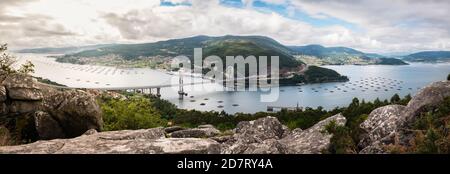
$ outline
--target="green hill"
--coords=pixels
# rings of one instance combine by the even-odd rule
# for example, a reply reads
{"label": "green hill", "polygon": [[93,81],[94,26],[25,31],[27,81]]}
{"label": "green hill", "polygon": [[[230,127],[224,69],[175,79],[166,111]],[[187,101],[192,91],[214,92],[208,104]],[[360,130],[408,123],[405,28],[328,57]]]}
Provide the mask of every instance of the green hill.
{"label": "green hill", "polygon": [[194,48],[204,48],[204,57],[211,55],[216,55],[224,59],[227,56],[236,56],[240,55],[245,56],[251,55],[260,56],[280,56],[280,67],[294,67],[299,65],[302,63],[297,61],[290,53],[290,49],[282,45],[271,38],[259,36],[228,36],[218,37],[198,36],[188,38],[163,41],[153,43],[137,44],[123,44],[84,51],[78,53],[65,55],[58,60],[62,61],[75,58],[88,57],[98,57],[112,55],[116,55],[121,57],[126,60],[130,60],[137,59],[141,57],[151,57],[158,56],[173,57],[181,55],[184,55],[192,59]]}
{"label": "green hill", "polygon": [[342,47],[326,47],[319,45],[307,45],[305,46],[292,46],[288,48],[291,48],[294,52],[294,54],[301,54],[305,55],[316,56],[320,58],[323,58],[328,56],[339,55],[358,55],[362,56],[366,54],[364,53],[350,48]]}
{"label": "green hill", "polygon": [[427,62],[431,63],[444,62],[450,62],[450,51],[423,51],[425,52],[420,52],[412,54],[409,55],[404,57],[403,60],[413,62]]}
{"label": "green hill", "polygon": [[347,64],[358,65],[368,65],[372,64],[377,65],[406,65],[408,64],[399,59],[385,57],[381,55],[370,53],[365,53],[351,48],[343,47],[326,47],[319,45],[308,45],[304,46],[292,46],[288,47],[294,52],[291,53],[295,55],[298,59],[307,63],[307,64],[324,65],[336,64],[339,65]]}
{"label": "green hill", "polygon": [[271,45],[267,45],[261,44],[257,42],[249,40],[235,39],[229,39],[225,40],[210,41],[204,48],[204,56],[216,55],[223,59],[227,56],[236,56],[240,55],[245,57],[253,55],[258,59],[259,56],[267,56],[270,63],[270,56],[278,56],[280,61],[280,67],[295,67],[300,66],[301,62],[295,60],[293,56],[285,52],[285,50],[280,49]]}

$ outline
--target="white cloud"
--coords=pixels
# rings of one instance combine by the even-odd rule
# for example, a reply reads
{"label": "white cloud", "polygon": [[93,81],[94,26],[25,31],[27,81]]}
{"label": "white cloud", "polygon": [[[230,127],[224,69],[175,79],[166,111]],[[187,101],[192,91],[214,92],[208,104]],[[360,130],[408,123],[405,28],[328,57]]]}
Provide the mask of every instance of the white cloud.
{"label": "white cloud", "polygon": [[[291,4],[289,10],[292,17],[295,8],[320,18],[335,17],[354,24],[363,29],[363,31],[356,31],[340,26],[315,27],[305,22],[284,17],[276,13],[262,13],[249,6],[244,8],[223,7],[218,0],[165,0],[176,4],[188,2],[193,6],[178,6],[172,7],[160,6],[160,0],[134,0],[130,1],[114,0],[44,0],[28,3],[10,0],[2,1],[0,8],[0,41],[9,43],[14,48],[53,46],[67,46],[106,43],[129,43],[148,42],[199,35],[263,35],[271,37],[285,44],[291,45],[320,44],[328,46],[346,46],[371,52],[379,52],[433,49],[450,49],[450,36],[449,32],[450,22],[448,17],[448,1],[428,1],[421,4],[409,1],[397,1],[393,4],[386,1],[332,1],[320,0],[316,1],[304,0],[299,1],[269,0],[263,1],[273,4]],[[247,4],[251,4],[252,0],[245,0]]]}
{"label": "white cloud", "polygon": [[[322,14],[338,18],[356,25],[364,30],[364,35],[369,38],[373,38],[380,43],[378,47],[369,47],[364,49],[381,52],[396,51],[411,51],[431,49],[450,49],[450,19],[449,17],[450,1],[444,0],[398,0],[394,1],[388,0],[354,0],[342,1],[320,0],[291,0],[293,5],[312,16]],[[364,47],[363,45],[358,47]]]}

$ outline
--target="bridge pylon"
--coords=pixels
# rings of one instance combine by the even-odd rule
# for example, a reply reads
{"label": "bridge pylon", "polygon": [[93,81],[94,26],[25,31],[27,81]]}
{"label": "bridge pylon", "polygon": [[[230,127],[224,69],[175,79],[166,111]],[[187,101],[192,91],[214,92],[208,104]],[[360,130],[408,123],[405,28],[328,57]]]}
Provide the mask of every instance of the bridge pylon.
{"label": "bridge pylon", "polygon": [[182,71],[180,68],[179,73],[179,90],[178,92],[179,96],[179,100],[183,100],[185,95],[186,95],[188,94],[184,92],[184,81]]}

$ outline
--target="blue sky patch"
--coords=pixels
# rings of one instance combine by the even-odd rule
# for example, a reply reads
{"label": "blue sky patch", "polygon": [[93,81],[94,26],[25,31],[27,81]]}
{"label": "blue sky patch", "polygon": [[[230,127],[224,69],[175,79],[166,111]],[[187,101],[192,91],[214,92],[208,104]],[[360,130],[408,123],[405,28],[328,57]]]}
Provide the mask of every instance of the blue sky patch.
{"label": "blue sky patch", "polygon": [[244,3],[240,0],[220,0],[220,4],[227,6],[238,8],[240,8],[244,7]]}
{"label": "blue sky patch", "polygon": [[[362,29],[356,25],[352,23],[340,19],[325,15],[321,16],[320,18],[312,16],[304,12],[297,9],[289,9],[289,4],[273,4],[267,3],[263,1],[258,0],[254,0],[252,6],[254,9],[259,11],[263,13],[276,13],[288,18],[304,22],[309,24],[315,27],[324,27],[336,25],[344,27],[356,32],[362,31]],[[245,4],[240,0],[220,0],[220,3],[225,6],[233,7],[238,8],[244,8]]]}
{"label": "blue sky patch", "polygon": [[161,0],[160,3],[161,6],[190,6],[193,5],[188,2],[176,3],[174,3],[169,1]]}

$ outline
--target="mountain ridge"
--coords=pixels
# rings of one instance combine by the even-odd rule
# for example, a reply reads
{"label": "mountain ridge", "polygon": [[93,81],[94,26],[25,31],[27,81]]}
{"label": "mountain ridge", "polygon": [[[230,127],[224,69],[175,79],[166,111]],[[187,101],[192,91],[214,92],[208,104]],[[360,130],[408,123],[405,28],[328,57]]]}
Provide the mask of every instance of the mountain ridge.
{"label": "mountain ridge", "polygon": [[33,53],[40,54],[38,53],[55,54],[63,54],[74,53],[82,51],[95,49],[112,46],[117,44],[96,44],[94,45],[79,46],[63,47],[47,47],[35,48],[23,49],[15,51],[15,52],[20,53]]}
{"label": "mountain ridge", "polygon": [[450,62],[450,51],[423,51],[421,52],[417,52],[403,57],[403,61],[404,60],[412,62],[428,62],[432,63],[445,62]]}
{"label": "mountain ridge", "polygon": [[[229,55],[234,56],[242,55],[247,56],[251,55],[260,56],[264,56],[271,55],[280,57],[280,62],[281,66],[294,67],[303,63],[315,65],[346,64],[362,65],[367,64],[396,65],[408,65],[401,60],[372,53],[365,53],[355,49],[341,46],[333,47],[326,47],[316,44],[301,46],[285,46],[274,39],[266,36],[255,35],[239,36],[232,35],[214,36],[199,35],[197,36],[187,37],[154,42],[133,44],[110,44],[100,45],[91,49],[84,49],[77,52],[73,51],[67,53],[58,59],[58,61],[73,63],[80,63],[78,59],[88,57],[102,57],[115,55],[126,60],[130,60],[139,59],[143,57],[154,57],[158,56],[167,57],[172,57],[184,55],[192,59],[194,48],[204,48],[204,56],[217,55],[222,58]],[[51,50],[59,50],[56,48],[51,49],[46,48],[44,49],[36,49],[20,50],[20,52],[43,52]],[[60,48],[64,51],[68,48]],[[244,45],[244,41],[249,43]]]}
{"label": "mountain ridge", "polygon": [[379,54],[373,53],[365,53],[352,48],[344,47],[340,46],[336,47],[325,47],[321,45],[313,44],[312,45],[298,46],[288,46],[295,52],[291,53],[295,55],[298,59],[305,62],[309,64],[322,65],[341,65],[345,64],[360,65],[367,65],[371,64],[378,65],[406,65],[408,64],[399,59],[383,56]]}

